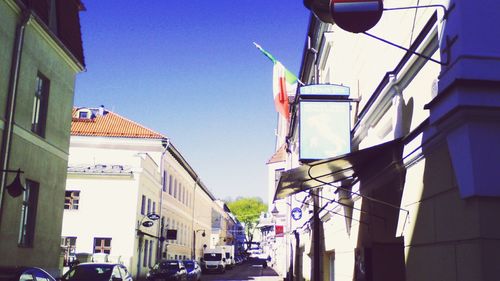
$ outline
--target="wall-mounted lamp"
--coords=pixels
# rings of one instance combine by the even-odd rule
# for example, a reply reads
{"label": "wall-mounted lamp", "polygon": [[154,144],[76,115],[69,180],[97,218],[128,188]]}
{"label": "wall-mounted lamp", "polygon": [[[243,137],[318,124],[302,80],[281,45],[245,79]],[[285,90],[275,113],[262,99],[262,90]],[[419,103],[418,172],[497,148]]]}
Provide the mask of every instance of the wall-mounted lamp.
{"label": "wall-mounted lamp", "polygon": [[202,237],[205,237],[206,235],[206,233],[204,229],[197,229],[199,230],[195,230],[195,234],[196,233],[200,231],[202,231],[202,235],[201,233]]}
{"label": "wall-mounted lamp", "polygon": [[277,208],[275,204],[274,207],[272,211],[271,210],[271,214],[275,215],[279,214],[279,210]]}
{"label": "wall-mounted lamp", "polygon": [[5,187],[8,193],[14,198],[20,196],[25,190],[25,188],[21,180],[21,175],[19,174],[24,173],[24,172],[19,169],[17,170],[1,170],[1,172],[4,172],[17,173],[15,178],[12,183],[8,185]]}

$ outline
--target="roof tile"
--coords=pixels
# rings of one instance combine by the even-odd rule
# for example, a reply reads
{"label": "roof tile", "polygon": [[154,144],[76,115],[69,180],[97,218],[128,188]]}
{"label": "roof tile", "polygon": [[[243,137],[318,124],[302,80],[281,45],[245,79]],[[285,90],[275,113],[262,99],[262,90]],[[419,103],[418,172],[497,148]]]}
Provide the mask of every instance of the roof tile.
{"label": "roof tile", "polygon": [[165,138],[165,136],[117,114],[111,111],[105,110],[103,115],[93,114],[91,118],[78,118],[78,111],[81,109],[90,109],[92,112],[97,113],[99,109],[85,108],[79,108],[73,107],[72,117],[71,134],[73,136],[95,136],[114,137],[137,138],[160,139]]}

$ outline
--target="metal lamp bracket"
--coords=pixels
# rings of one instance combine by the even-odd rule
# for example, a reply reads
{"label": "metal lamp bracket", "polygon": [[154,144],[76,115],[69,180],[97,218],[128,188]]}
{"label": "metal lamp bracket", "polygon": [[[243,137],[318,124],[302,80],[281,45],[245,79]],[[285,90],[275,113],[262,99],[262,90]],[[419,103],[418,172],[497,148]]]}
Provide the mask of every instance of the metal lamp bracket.
{"label": "metal lamp bracket", "polygon": [[[439,61],[420,53],[384,39],[375,35],[369,33],[365,31],[366,32],[361,32],[370,37],[378,40],[383,42],[421,57],[428,60],[445,66],[449,64],[449,51],[450,50],[446,51],[447,56],[445,62]],[[433,5],[411,6],[406,7],[386,8],[382,9],[385,11],[392,11],[413,9],[432,8],[440,8],[444,10],[444,15],[442,21],[447,19],[450,12],[455,8],[455,4],[453,2],[448,9],[443,5]],[[457,38],[455,37],[451,39],[446,37],[447,47],[448,48],[454,43]]]}

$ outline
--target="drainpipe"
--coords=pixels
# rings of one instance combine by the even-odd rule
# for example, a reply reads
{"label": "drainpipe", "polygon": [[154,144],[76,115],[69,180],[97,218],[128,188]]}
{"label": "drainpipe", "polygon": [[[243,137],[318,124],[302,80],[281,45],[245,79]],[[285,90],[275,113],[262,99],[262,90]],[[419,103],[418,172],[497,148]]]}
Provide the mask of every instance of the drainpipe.
{"label": "drainpipe", "polygon": [[199,177],[197,177],[195,181],[192,201],[193,202],[192,211],[192,232],[193,230],[192,253],[191,258],[194,260],[196,260],[196,235],[197,231],[194,227],[195,206],[196,190],[196,189],[198,185]]}
{"label": "drainpipe", "polygon": [[167,180],[164,176],[165,175],[164,170],[164,159],[170,145],[170,139],[168,138],[163,138],[162,141],[162,145],[164,149],[161,155],[160,162],[160,170],[161,174],[162,184],[160,191],[159,215],[160,219],[160,225],[158,228],[158,242],[156,258],[158,262],[161,258],[163,247],[163,239],[160,239],[163,237],[163,233],[164,223],[162,213],[163,191],[165,184]]}
{"label": "drainpipe", "polygon": [[3,199],[7,178],[7,172],[4,171],[8,169],[8,166],[14,121],[16,99],[19,77],[21,58],[24,40],[25,29],[31,17],[31,10],[29,9],[23,8],[21,20],[17,27],[16,32],[13,51],[12,60],[7,98],[6,122],[5,124],[2,142],[0,163],[0,167],[3,171],[1,176],[0,185],[0,217],[3,210]]}

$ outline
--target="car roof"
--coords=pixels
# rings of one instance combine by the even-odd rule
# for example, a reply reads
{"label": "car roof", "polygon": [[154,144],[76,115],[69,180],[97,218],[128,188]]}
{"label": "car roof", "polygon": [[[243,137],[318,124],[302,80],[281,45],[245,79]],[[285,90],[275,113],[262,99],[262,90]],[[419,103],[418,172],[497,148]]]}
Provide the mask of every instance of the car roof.
{"label": "car roof", "polygon": [[90,267],[94,266],[109,267],[118,266],[122,266],[121,264],[111,263],[105,263],[88,262],[84,263],[81,263],[76,266],[80,266]]}
{"label": "car roof", "polygon": [[0,266],[0,280],[4,280],[5,277],[10,278],[13,276],[17,276],[24,272],[29,271],[35,271],[42,272],[46,275],[53,278],[50,274],[41,268],[32,266],[33,267],[27,266]]}

